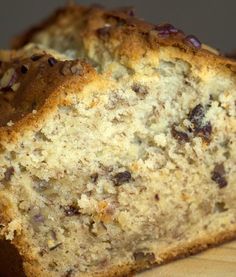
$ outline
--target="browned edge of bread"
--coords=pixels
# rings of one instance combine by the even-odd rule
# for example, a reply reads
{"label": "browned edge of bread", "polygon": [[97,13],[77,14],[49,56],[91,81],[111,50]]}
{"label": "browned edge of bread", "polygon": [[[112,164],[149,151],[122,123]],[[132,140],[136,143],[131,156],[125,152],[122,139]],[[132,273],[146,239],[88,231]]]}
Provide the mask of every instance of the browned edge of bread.
{"label": "browned edge of bread", "polygon": [[[223,68],[232,70],[232,72],[236,72],[236,62],[221,56],[216,55],[205,49],[196,47],[187,41],[185,35],[180,32],[174,36],[162,37],[159,35],[155,25],[148,24],[135,18],[127,12],[121,11],[107,11],[102,8],[96,7],[89,8],[79,7],[73,5],[59,10],[50,18],[42,24],[35,27],[23,35],[15,39],[12,47],[19,48],[31,41],[35,33],[53,24],[62,24],[62,18],[69,17],[73,19],[81,15],[85,26],[84,31],[84,36],[87,37],[92,34],[96,36],[103,41],[111,41],[119,39],[123,42],[119,47],[119,53],[133,59],[148,49],[157,50],[161,46],[171,46],[180,49],[183,53],[192,55],[198,59],[204,60],[205,63],[213,64]],[[180,248],[170,249],[161,256],[164,263],[174,259],[196,253],[207,248],[224,242],[236,238],[236,230],[231,230],[227,232],[202,238],[189,244],[184,245]],[[128,265],[111,269],[106,273],[102,275],[98,273],[96,276],[120,276],[128,274],[150,266],[150,264],[142,264]],[[116,23],[109,33],[109,36],[105,36],[100,37],[98,30],[102,28],[102,24],[111,17]],[[14,242],[20,250],[27,258],[27,249],[24,244],[24,238],[19,236]],[[47,105],[48,109],[44,108],[44,113],[56,105],[52,97],[51,105]],[[37,265],[35,264],[34,272],[32,272],[32,276],[37,276]],[[4,133],[8,132],[12,128],[4,127]],[[26,262],[31,263],[30,257],[28,257]],[[16,128],[22,128],[19,122]],[[43,117],[37,113],[38,119]],[[30,119],[24,121],[28,125]],[[67,87],[71,86],[70,80]],[[136,51],[130,51],[132,47]],[[62,62],[63,65],[67,62]],[[18,121],[22,123],[23,121]],[[32,263],[34,262],[32,258]]]}
{"label": "browned edge of bread", "polygon": [[[29,128],[37,128],[40,123],[44,121],[51,112],[59,105],[67,105],[66,94],[76,91],[81,91],[85,84],[94,79],[96,75],[95,70],[86,63],[79,60],[69,61],[63,61],[57,60],[46,52],[40,55],[34,55],[30,57],[21,56],[15,51],[0,53],[0,60],[2,61],[0,65],[0,74],[4,75],[10,73],[9,81],[10,87],[8,85],[0,95],[0,141],[14,141],[23,131]],[[14,124],[7,124],[12,121]]]}
{"label": "browned edge of bread", "polygon": [[[206,63],[212,63],[216,65],[223,65],[236,72],[236,62],[232,59],[226,57],[222,55],[218,55],[218,51],[204,44],[201,44],[195,36],[185,34],[171,25],[173,27],[168,27],[167,24],[154,25],[146,22],[135,17],[132,9],[124,8],[112,10],[108,10],[99,5],[93,5],[89,7],[72,4],[59,9],[47,19],[40,24],[33,27],[24,33],[12,39],[12,48],[18,49],[32,41],[33,37],[39,32],[45,30],[51,26],[55,26],[62,29],[69,24],[75,24],[79,23],[78,31],[83,38],[90,38],[94,35],[103,42],[105,41],[111,45],[115,41],[120,41],[120,44],[116,50],[121,56],[124,55],[131,59],[139,58],[144,51],[153,50],[158,50],[160,46],[171,46],[180,49],[183,53],[188,53],[196,57],[204,59]],[[167,28],[174,28],[174,32],[164,33]],[[107,25],[110,25],[108,29]]]}
{"label": "browned edge of bread", "polygon": [[[170,249],[165,253],[164,252],[161,258],[163,262],[150,264],[147,260],[146,263],[142,262],[131,265],[124,265],[120,267],[115,267],[111,268],[107,271],[102,274],[99,273],[94,275],[94,277],[99,277],[122,276],[132,276],[141,270],[149,269],[154,267],[157,265],[161,266],[178,259],[187,257],[198,253],[206,249],[219,245],[223,243],[228,242],[236,238],[236,229],[227,232],[223,232],[214,237],[214,235],[210,237],[204,237],[200,239],[189,244],[184,245],[181,247]],[[27,272],[30,272],[31,276],[39,276],[41,270],[37,266],[33,261],[28,260],[29,264],[26,267]],[[19,268],[13,268],[18,272],[24,276],[19,259],[16,254],[12,252],[10,257],[12,260],[16,259]],[[18,246],[18,248],[23,250],[23,252],[25,251],[24,246],[20,243],[15,242]],[[4,273],[9,271],[5,269]],[[32,261],[33,265],[29,265]],[[13,257],[13,254],[17,256]],[[158,274],[158,268],[157,271]]]}

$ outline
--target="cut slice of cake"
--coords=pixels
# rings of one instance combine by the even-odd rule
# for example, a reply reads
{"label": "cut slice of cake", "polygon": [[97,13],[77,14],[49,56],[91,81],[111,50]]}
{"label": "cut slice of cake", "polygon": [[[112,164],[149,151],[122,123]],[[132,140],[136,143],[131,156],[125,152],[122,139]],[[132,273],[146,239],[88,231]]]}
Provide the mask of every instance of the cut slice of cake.
{"label": "cut slice of cake", "polygon": [[[205,50],[195,37],[185,35],[170,25],[153,26],[133,18],[130,12],[108,12],[100,8],[86,8],[73,6],[61,11],[43,25],[17,40],[15,47],[21,47],[27,42],[40,43],[44,48],[32,46],[22,50],[0,53],[1,66],[0,167],[0,216],[1,236],[14,244],[23,258],[26,276],[121,276],[187,255],[236,237],[236,107],[236,63]],[[45,48],[50,47],[61,52],[62,56]],[[78,61],[78,57],[85,59],[92,65]]]}

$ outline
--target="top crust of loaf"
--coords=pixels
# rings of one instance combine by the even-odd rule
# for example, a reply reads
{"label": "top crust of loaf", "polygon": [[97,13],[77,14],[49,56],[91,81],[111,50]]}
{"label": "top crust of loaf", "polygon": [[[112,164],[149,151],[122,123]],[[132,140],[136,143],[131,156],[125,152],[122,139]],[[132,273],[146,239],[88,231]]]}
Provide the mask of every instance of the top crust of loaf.
{"label": "top crust of loaf", "polygon": [[0,96],[0,141],[13,142],[24,130],[37,128],[58,105],[68,105],[66,97],[68,93],[74,93],[74,91],[81,91],[84,85],[90,81],[95,79],[96,74],[93,68],[84,62],[78,60],[72,61],[66,61],[59,55],[52,51],[40,50],[35,46],[17,51],[0,51],[0,83],[1,87]]}
{"label": "top crust of loaf", "polygon": [[[57,28],[63,32],[63,27],[71,26],[75,26],[80,34],[85,39],[90,39],[91,43],[94,36],[104,42],[105,41],[110,44],[111,50],[116,52],[111,55],[124,56],[133,61],[137,60],[147,51],[158,50],[162,46],[172,46],[179,49],[181,52],[192,55],[206,64],[218,66],[224,65],[229,68],[234,72],[236,71],[236,62],[223,56],[218,55],[218,51],[202,43],[200,48],[195,46],[186,39],[186,35],[181,31],[170,35],[166,35],[160,34],[157,29],[157,25],[150,24],[135,17],[132,9],[128,8],[123,8],[109,11],[99,5],[93,5],[89,7],[80,6],[75,4],[71,4],[59,9],[50,17],[42,23],[32,28],[23,34],[13,39],[12,44],[13,48],[18,49],[30,42],[36,34],[51,27]],[[120,43],[118,47],[117,41]]]}
{"label": "top crust of loaf", "polygon": [[[59,11],[47,21],[16,40],[14,46],[18,48],[33,40],[34,35],[42,30],[46,30],[52,26],[63,32],[65,26],[75,26],[87,45],[88,49],[92,49],[94,39],[104,44],[110,50],[111,56],[128,67],[132,67],[140,63],[140,57],[144,57],[150,64],[154,64],[156,60],[152,61],[154,52],[158,57],[160,47],[164,56],[187,61],[204,76],[207,72],[208,67],[216,71],[224,72],[227,76],[232,75],[236,82],[236,62],[230,60],[217,55],[203,48],[199,49],[188,43],[184,34],[180,33],[166,37],[159,36],[155,26],[143,22],[133,17],[131,13],[124,10],[110,12],[98,7],[85,8],[72,5]],[[2,77],[10,69],[18,72],[23,65],[29,67],[27,74],[21,73],[15,84],[20,84],[13,89],[13,98],[9,98],[10,105],[0,118],[3,123],[0,129],[0,151],[4,140],[13,140],[22,134],[22,130],[39,128],[40,124],[60,105],[69,105],[67,94],[78,94],[87,96],[82,87],[91,82],[96,84],[96,92],[101,90],[97,87],[102,83],[107,84],[104,76],[96,73],[94,69],[87,64],[79,61],[66,61],[58,56],[56,61],[51,57],[56,55],[45,51],[40,59],[34,59],[20,50],[20,52],[5,52],[0,55],[2,62]],[[28,263],[25,268],[29,275],[40,276],[40,270],[34,262],[35,256],[27,248],[27,242],[23,235],[15,242]],[[226,234],[222,234],[218,237],[212,236],[212,241],[206,238],[192,246],[188,246],[182,253],[191,253],[204,248],[209,244],[215,244],[235,236],[235,230]],[[132,270],[132,264],[126,268],[115,268],[101,276],[120,276]],[[9,207],[4,214],[4,221],[15,217],[13,213],[15,207]],[[174,258],[178,253],[178,248],[173,254],[164,256],[166,260]],[[0,102],[0,111],[2,102],[7,102],[3,98]],[[9,202],[6,195],[6,208]],[[5,91],[1,97],[5,97]],[[141,74],[144,74],[141,67]]]}
{"label": "top crust of loaf", "polygon": [[[75,41],[79,35],[89,52],[92,48],[95,40],[104,45],[111,55],[113,59],[118,61],[125,66],[129,68],[136,68],[142,58],[153,62],[153,53],[158,55],[160,48],[166,48],[165,56],[171,58],[183,59],[202,71],[202,76],[207,75],[208,67],[227,75],[235,75],[236,69],[236,61],[223,57],[212,52],[211,48],[207,47],[202,44],[199,49],[186,40],[186,36],[181,32],[167,36],[163,36],[158,33],[156,26],[145,22],[134,17],[132,12],[128,9],[124,9],[109,11],[99,6],[84,7],[73,4],[58,10],[51,17],[41,24],[31,29],[24,34],[14,39],[13,44],[14,49],[18,49],[30,42],[34,41],[34,36],[42,31],[47,32],[51,28],[55,29],[65,37],[64,31],[69,27],[74,28],[73,33]],[[35,115],[30,111],[15,115],[19,111],[13,112],[8,112],[4,115],[0,115],[0,138],[7,137],[12,138],[24,128],[31,128],[48,115],[49,111],[56,107],[63,97],[64,86],[70,90],[76,89],[77,91],[82,89],[83,85],[97,78],[100,83],[103,75],[97,74],[93,68],[87,64],[76,61],[73,63],[78,63],[84,68],[83,75],[79,76],[75,74],[68,76],[62,76],[60,68],[72,62],[64,61],[59,62],[53,66],[48,65],[48,60],[49,56],[46,56],[40,61],[25,60],[24,54],[17,54],[14,51],[7,55],[9,59],[5,61],[6,54],[0,54],[0,60],[3,60],[2,67],[9,68],[12,66],[15,68],[20,64],[27,63],[32,67],[32,72],[28,77],[22,76],[22,80],[18,80],[22,84],[19,89],[19,95],[27,95],[32,103],[35,94],[40,100],[40,108]],[[14,99],[18,102],[24,111],[28,105],[23,101],[23,97],[15,97]],[[15,119],[19,120],[12,126],[8,126],[2,127],[6,122]],[[0,96],[0,105],[1,111],[4,101]],[[18,55],[18,60],[14,61],[14,55]],[[43,91],[47,92],[43,95],[41,95]]]}

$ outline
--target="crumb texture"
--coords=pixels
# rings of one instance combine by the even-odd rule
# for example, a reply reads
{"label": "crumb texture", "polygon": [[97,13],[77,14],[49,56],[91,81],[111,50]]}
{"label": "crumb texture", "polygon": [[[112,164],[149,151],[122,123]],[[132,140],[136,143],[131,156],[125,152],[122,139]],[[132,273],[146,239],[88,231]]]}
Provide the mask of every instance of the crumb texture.
{"label": "crumb texture", "polygon": [[[74,29],[65,23],[66,28],[62,30],[53,25],[34,35],[31,42],[40,43],[48,54],[39,62],[37,55],[29,62],[37,65],[32,68],[24,61],[21,65],[19,74],[30,77],[33,71],[41,68],[51,76],[48,80],[59,78],[49,93],[43,85],[38,92],[45,96],[41,104],[32,108],[33,99],[29,99],[30,106],[26,113],[32,115],[39,113],[47,104],[47,99],[55,98],[53,107],[34,127],[24,129],[13,143],[0,138],[0,197],[0,234],[15,244],[22,255],[27,276],[121,276],[132,270],[146,268],[155,263],[162,263],[171,258],[196,251],[190,249],[203,249],[209,244],[213,244],[234,236],[236,232],[236,139],[236,76],[228,67],[212,62],[207,63],[199,57],[171,46],[161,46],[156,50],[148,49],[145,55],[140,52],[137,57],[128,59],[124,48],[124,55],[116,54],[114,47],[120,44],[113,39],[107,42],[99,36],[106,36],[110,28],[108,24],[94,36],[79,38],[80,44],[71,34],[78,35]],[[14,71],[8,66],[1,71],[0,80],[1,89],[0,98],[13,97],[21,87],[16,86]],[[5,119],[0,130],[12,130],[22,117],[12,118],[12,112]],[[63,60],[84,57],[95,69],[91,79],[85,65]],[[54,48],[53,54],[46,47]],[[64,55],[56,54],[56,49]],[[31,87],[38,81],[34,80]]]}

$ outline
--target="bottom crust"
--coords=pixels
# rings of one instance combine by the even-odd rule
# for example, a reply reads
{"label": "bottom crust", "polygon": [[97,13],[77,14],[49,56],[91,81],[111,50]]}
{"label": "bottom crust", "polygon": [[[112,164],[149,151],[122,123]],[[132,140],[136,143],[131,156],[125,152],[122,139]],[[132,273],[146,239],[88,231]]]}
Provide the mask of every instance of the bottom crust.
{"label": "bottom crust", "polygon": [[[155,266],[167,263],[174,260],[198,253],[203,250],[223,243],[231,240],[236,239],[236,226],[230,230],[216,234],[213,234],[199,238],[191,242],[182,243],[182,245],[177,247],[171,247],[164,252],[158,255],[158,260],[151,264],[148,262],[141,262],[133,264],[128,264],[111,268],[105,271],[91,274],[80,274],[80,277],[114,277],[131,276],[136,273]],[[22,269],[22,262],[19,258],[17,251],[13,250],[10,244],[3,241],[0,244],[1,249],[0,254],[1,265],[0,270],[0,276],[8,277],[13,276],[12,273],[17,273],[17,276],[25,276],[25,275]],[[50,273],[46,274],[40,270],[40,266],[25,262],[24,267],[27,276],[34,277],[32,276],[43,277],[50,276]],[[9,268],[9,261],[14,264],[14,268]]]}
{"label": "bottom crust", "polygon": [[[158,255],[158,261],[156,261],[151,264],[147,262],[138,263],[126,265],[123,265],[118,267],[114,267],[107,271],[102,273],[96,273],[91,276],[96,277],[119,277],[132,276],[136,273],[155,267],[158,265],[162,265],[178,259],[187,257],[191,255],[196,254],[202,251],[233,240],[236,239],[236,224],[232,229],[219,233],[201,237],[191,242],[182,243],[182,245],[177,247],[171,247],[164,252]],[[86,274],[81,276],[88,277],[92,275]]]}

